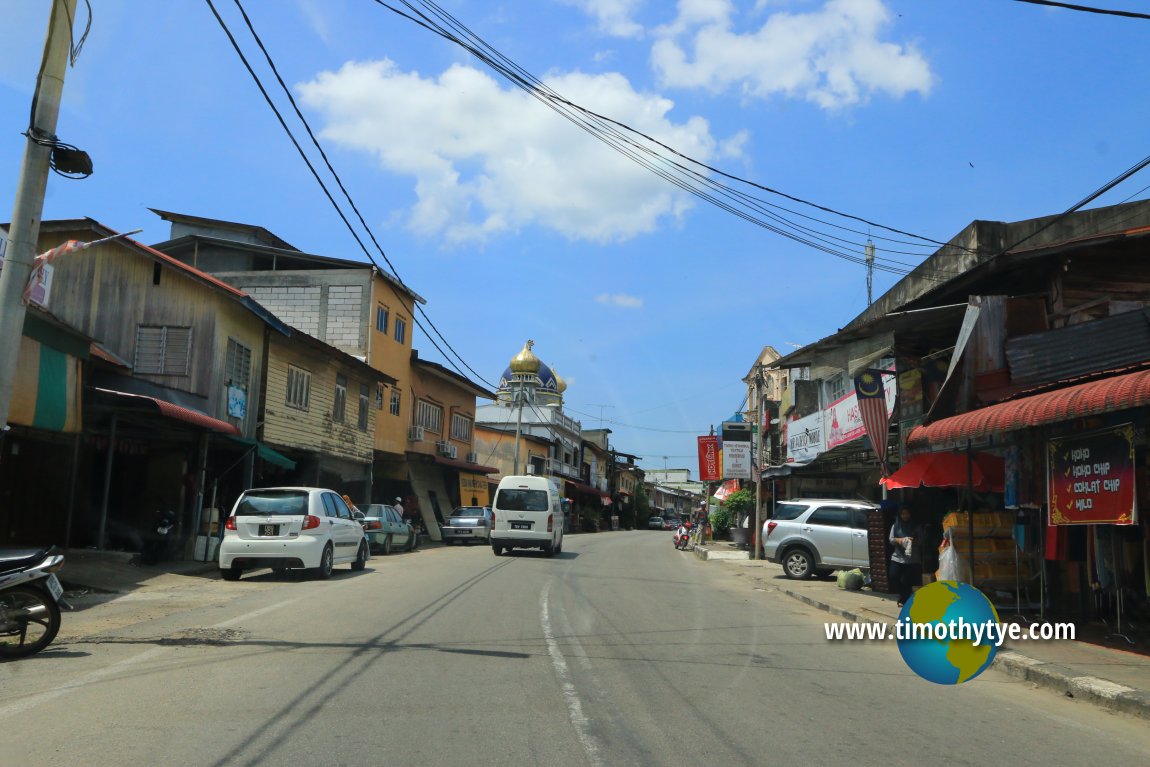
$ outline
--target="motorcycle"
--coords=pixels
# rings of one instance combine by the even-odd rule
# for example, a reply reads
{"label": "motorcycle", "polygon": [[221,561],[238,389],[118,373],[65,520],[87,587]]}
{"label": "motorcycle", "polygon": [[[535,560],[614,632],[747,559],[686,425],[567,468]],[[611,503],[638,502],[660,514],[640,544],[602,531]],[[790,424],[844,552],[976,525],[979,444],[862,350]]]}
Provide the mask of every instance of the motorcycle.
{"label": "motorcycle", "polygon": [[63,589],[55,573],[63,568],[64,556],[54,547],[35,549],[0,549],[0,660],[24,657],[37,653],[47,647],[57,635],[61,624],[61,606],[70,607],[63,599]]}
{"label": "motorcycle", "polygon": [[157,511],[154,528],[154,532],[149,535],[141,548],[140,563],[146,565],[154,565],[167,558],[170,553],[171,542],[174,537],[175,516],[171,511],[163,512]]}
{"label": "motorcycle", "polygon": [[690,530],[686,530],[681,533],[676,532],[675,537],[675,549],[684,551],[690,549]]}

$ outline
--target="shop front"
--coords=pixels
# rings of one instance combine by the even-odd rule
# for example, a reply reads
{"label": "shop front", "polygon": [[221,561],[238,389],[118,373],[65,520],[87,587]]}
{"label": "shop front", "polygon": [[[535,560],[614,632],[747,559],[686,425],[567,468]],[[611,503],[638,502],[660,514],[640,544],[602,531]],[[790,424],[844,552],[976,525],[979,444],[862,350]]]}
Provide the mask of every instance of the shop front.
{"label": "shop front", "polygon": [[[1128,634],[1150,615],[1150,559],[1148,555],[1148,530],[1139,513],[1148,496],[1148,407],[1150,403],[1150,370],[1142,370],[1021,397],[913,429],[906,442],[912,456],[927,451],[953,451],[972,456],[983,454],[1000,456],[1003,464],[1001,493],[995,493],[991,477],[981,491],[968,477],[967,506],[975,515],[957,520],[974,533],[973,579],[1004,605],[1105,627],[1105,631]],[[975,480],[981,470],[973,461],[969,473]],[[960,554],[964,543],[955,540]]]}

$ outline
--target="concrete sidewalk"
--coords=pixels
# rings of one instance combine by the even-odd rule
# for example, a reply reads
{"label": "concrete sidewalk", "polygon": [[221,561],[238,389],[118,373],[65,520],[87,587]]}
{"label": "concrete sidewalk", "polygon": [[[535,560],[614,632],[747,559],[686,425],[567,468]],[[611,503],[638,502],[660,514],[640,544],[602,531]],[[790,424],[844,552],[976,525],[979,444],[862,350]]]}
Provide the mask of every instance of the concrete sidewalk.
{"label": "concrete sidewalk", "polygon": [[[1124,650],[1116,646],[1103,646],[1080,641],[1046,641],[1007,642],[996,655],[993,668],[1015,677],[1106,708],[1150,719],[1150,657]],[[728,551],[730,544],[721,543],[696,548],[696,555],[742,575],[750,575],[759,583],[846,621],[895,623],[899,613],[895,596],[877,593],[870,590],[848,591],[836,587],[835,581],[816,579],[797,581],[786,578],[780,566],[768,562],[734,558]],[[1012,617],[1004,612],[1000,617],[1005,621]]]}

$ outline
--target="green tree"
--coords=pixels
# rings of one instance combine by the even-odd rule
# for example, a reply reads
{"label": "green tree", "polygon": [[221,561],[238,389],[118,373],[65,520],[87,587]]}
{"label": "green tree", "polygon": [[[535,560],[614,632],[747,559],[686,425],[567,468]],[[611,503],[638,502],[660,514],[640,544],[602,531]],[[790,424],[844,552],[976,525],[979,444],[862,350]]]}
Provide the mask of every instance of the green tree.
{"label": "green tree", "polygon": [[634,514],[636,522],[643,522],[650,517],[650,500],[645,487],[643,484],[637,484],[634,496]]}
{"label": "green tree", "polygon": [[713,533],[716,539],[723,536],[729,531],[732,523],[732,516],[729,507],[720,502],[719,499],[712,497],[709,518]]}
{"label": "green tree", "polygon": [[735,524],[745,514],[754,512],[754,497],[750,490],[746,489],[742,489],[729,495],[725,502],[725,506],[730,512]]}

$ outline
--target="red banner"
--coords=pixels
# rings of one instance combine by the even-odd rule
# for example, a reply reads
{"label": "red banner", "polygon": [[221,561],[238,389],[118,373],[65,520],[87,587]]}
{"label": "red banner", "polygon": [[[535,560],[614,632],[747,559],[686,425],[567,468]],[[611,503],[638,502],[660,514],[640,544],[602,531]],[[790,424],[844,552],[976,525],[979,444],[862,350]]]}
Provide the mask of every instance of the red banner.
{"label": "red banner", "polygon": [[1048,440],[1050,525],[1089,524],[1116,524],[1127,525],[1136,523],[1136,506],[1134,460],[1134,428],[1131,423],[1115,428],[1062,438]]}
{"label": "red banner", "polygon": [[698,441],[699,471],[700,481],[719,481],[722,477],[722,471],[721,452],[719,448],[719,438],[715,436],[699,436]]}

